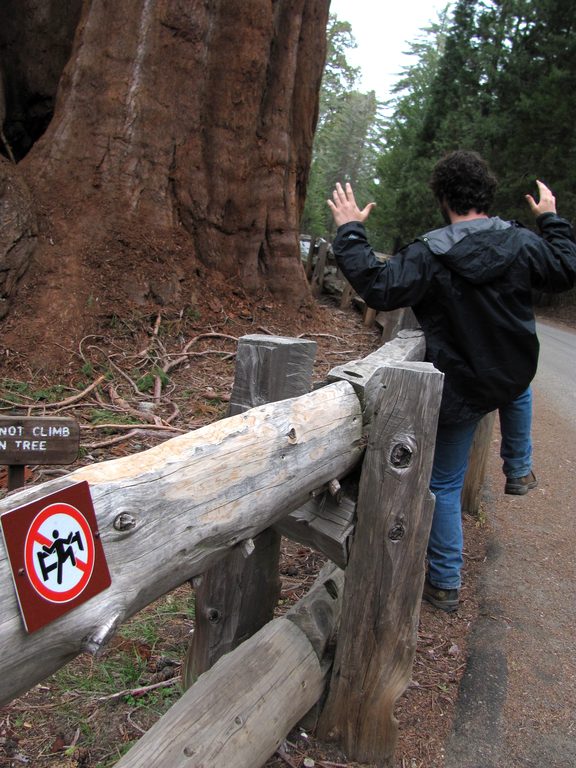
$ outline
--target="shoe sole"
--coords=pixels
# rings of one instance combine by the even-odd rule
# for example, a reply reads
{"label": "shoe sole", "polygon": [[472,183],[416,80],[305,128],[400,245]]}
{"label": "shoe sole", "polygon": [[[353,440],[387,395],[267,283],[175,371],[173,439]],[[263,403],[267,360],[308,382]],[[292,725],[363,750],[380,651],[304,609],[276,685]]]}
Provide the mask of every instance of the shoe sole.
{"label": "shoe sole", "polygon": [[512,495],[524,495],[533,489],[537,487],[537,481],[533,481],[525,485],[519,486],[505,486],[505,494]]}
{"label": "shoe sole", "polygon": [[441,601],[436,599],[430,595],[424,593],[421,598],[426,601],[438,609],[448,613],[454,612],[458,610],[459,604],[459,600],[453,601]]}

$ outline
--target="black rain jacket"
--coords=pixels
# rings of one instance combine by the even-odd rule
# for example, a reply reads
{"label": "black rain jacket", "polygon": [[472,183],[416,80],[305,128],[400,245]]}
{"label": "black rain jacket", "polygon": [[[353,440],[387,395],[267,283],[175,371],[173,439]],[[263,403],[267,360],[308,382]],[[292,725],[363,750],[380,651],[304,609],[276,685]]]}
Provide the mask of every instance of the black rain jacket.
{"label": "black rain jacket", "polygon": [[498,218],[480,218],[447,226],[424,235],[384,262],[378,260],[367,240],[364,226],[358,222],[350,222],[338,228],[333,248],[340,269],[368,306],[379,311],[411,306],[425,335],[427,350],[425,359],[445,374],[440,419],[443,424],[471,421],[510,402],[529,386],[537,370],[539,348],[533,308],[533,290],[560,293],[576,285],[576,244],[570,223],[554,213],[544,213],[537,220],[542,237],[515,222],[506,222]]}

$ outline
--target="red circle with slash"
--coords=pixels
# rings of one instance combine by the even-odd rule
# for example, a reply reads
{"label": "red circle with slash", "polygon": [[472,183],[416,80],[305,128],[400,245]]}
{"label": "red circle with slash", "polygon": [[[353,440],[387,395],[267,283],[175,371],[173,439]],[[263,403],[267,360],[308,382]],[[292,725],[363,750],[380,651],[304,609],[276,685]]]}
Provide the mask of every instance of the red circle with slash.
{"label": "red circle with slash", "polygon": [[53,603],[66,603],[78,597],[84,590],[88,584],[94,568],[95,558],[95,547],[92,531],[84,515],[76,508],[68,503],[56,502],[46,507],[34,518],[26,536],[25,547],[25,569],[31,584],[40,596]]}

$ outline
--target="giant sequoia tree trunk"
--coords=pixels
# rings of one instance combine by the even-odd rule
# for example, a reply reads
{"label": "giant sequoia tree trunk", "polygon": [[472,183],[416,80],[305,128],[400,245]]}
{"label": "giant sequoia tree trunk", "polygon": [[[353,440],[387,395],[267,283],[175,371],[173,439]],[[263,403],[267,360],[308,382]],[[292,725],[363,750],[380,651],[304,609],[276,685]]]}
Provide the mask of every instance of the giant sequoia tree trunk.
{"label": "giant sequoia tree trunk", "polygon": [[[183,286],[191,273],[206,276],[216,272],[253,295],[267,288],[296,303],[309,296],[299,257],[298,229],[310,160],[324,56],[329,0],[98,0],[84,0],[70,57],[59,82],[54,115],[47,129],[17,167],[32,190],[39,217],[39,234],[33,266],[22,279],[11,308],[49,318],[60,338],[71,341],[90,329],[88,321],[106,301],[184,303]],[[17,329],[8,323],[5,337],[16,347]],[[25,0],[20,23],[26,25],[32,0]],[[114,275],[115,297],[102,295]]]}

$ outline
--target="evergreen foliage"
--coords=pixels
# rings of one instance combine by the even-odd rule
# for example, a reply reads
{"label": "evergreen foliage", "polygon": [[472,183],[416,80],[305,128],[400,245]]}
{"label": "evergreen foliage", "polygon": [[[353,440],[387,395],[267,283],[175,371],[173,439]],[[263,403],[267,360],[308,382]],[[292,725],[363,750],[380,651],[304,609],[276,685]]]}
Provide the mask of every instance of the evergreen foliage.
{"label": "evergreen foliage", "polygon": [[394,252],[415,237],[423,229],[429,229],[440,223],[432,195],[427,182],[434,159],[422,144],[426,120],[433,95],[432,90],[444,54],[448,22],[448,11],[443,11],[437,22],[422,30],[421,36],[409,45],[408,54],[414,61],[404,69],[394,89],[394,96],[388,104],[389,109],[384,134],[385,151],[377,159],[377,184],[373,184],[371,198],[378,203],[369,220],[370,233],[377,248],[385,252]]}
{"label": "evergreen foliage", "polygon": [[[413,50],[419,61],[404,77],[405,95],[396,101],[392,121],[396,137],[387,141],[388,155],[379,159],[381,187],[389,186],[395,165],[403,170],[397,178],[396,204],[387,221],[388,238],[395,242],[405,241],[439,223],[431,221],[430,200],[425,191],[431,165],[446,151],[456,148],[474,149],[486,157],[499,177],[500,185],[494,211],[504,218],[521,220],[532,226],[524,198],[526,192],[535,192],[535,179],[540,178],[552,187],[558,198],[561,212],[572,220],[576,218],[575,179],[576,147],[574,136],[574,121],[570,119],[576,105],[576,0],[458,0],[448,23],[446,16],[428,29],[427,58],[421,50]],[[415,76],[426,63],[428,74],[424,97]],[[412,106],[410,124],[399,137],[396,122],[405,120],[407,105]],[[430,59],[431,50],[440,50],[440,58]]]}
{"label": "evergreen foliage", "polygon": [[354,91],[357,74],[347,68],[344,49],[353,43],[351,28],[331,16],[329,33],[331,73],[325,76],[322,113],[317,136],[306,220],[315,233],[330,235],[330,222],[325,201],[336,180],[351,180],[360,206],[373,199],[378,203],[368,222],[371,240],[377,249],[392,252],[423,232],[442,224],[427,183],[432,166],[446,151],[457,148],[476,149],[488,159],[501,183],[493,212],[506,219],[518,219],[533,227],[523,195],[534,191],[537,177],[553,188],[562,214],[576,223],[576,45],[576,0],[455,0],[410,45],[411,64],[405,67],[388,104],[379,105],[374,96]]}
{"label": "evergreen foliage", "polygon": [[350,181],[360,195],[368,190],[374,176],[376,159],[382,150],[380,139],[381,129],[380,107],[374,92],[361,93],[356,87],[359,72],[348,64],[345,51],[356,46],[349,23],[340,21],[331,14],[327,33],[328,37],[327,59],[320,98],[320,109],[306,202],[300,229],[314,235],[331,236],[333,232],[333,221],[326,202],[337,181]]}

